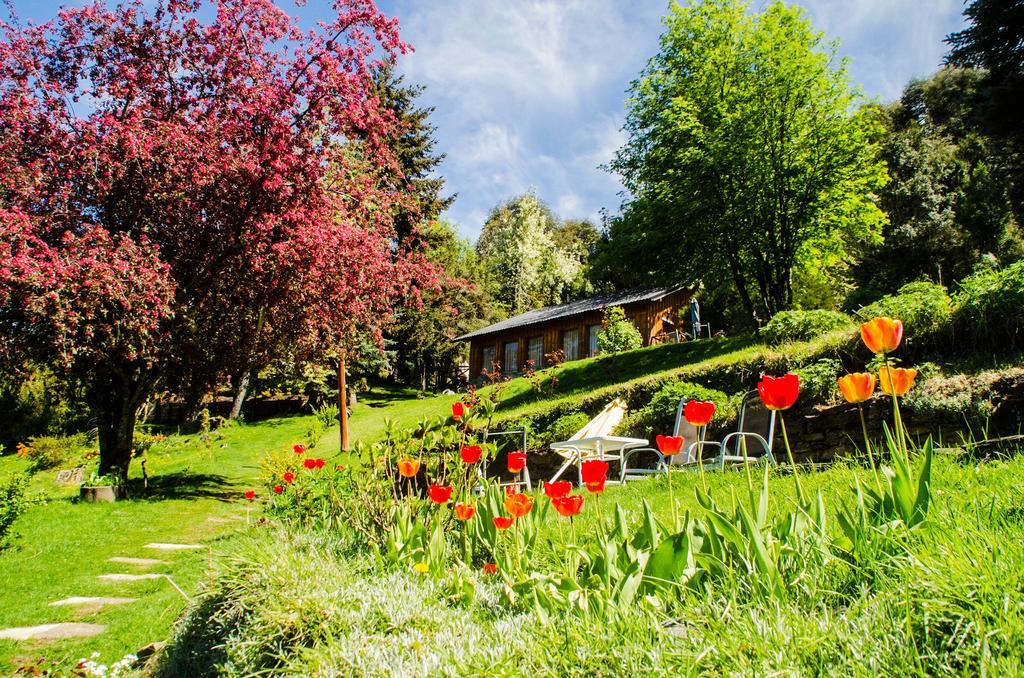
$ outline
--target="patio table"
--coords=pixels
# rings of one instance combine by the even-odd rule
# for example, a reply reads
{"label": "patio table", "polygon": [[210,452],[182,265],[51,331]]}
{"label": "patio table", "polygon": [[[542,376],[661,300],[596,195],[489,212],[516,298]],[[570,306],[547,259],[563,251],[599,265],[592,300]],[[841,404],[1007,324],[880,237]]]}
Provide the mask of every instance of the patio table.
{"label": "patio table", "polygon": [[596,436],[550,444],[550,448],[566,457],[566,461],[559,469],[549,482],[555,482],[574,462],[578,467],[580,485],[583,483],[581,466],[583,461],[593,459],[618,462],[621,470],[625,452],[630,449],[649,446],[649,442],[645,439],[617,436]]}

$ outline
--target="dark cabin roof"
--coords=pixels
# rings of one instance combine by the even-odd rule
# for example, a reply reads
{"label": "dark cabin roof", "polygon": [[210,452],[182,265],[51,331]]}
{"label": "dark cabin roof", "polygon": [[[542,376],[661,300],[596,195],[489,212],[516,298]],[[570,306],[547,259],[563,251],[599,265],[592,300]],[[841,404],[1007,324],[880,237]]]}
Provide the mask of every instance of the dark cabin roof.
{"label": "dark cabin roof", "polygon": [[506,331],[521,327],[538,324],[570,316],[603,309],[609,306],[618,306],[647,301],[656,301],[681,290],[684,286],[637,289],[624,292],[601,295],[564,304],[532,310],[527,312],[460,336],[456,340],[461,341]]}

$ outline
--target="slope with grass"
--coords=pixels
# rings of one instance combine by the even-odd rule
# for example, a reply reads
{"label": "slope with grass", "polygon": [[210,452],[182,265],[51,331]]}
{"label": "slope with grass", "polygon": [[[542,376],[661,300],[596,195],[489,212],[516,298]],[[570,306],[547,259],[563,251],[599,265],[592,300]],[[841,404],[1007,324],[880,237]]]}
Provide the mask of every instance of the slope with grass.
{"label": "slope with grass", "polygon": [[[269,450],[282,448],[302,440],[311,417],[296,417],[230,427],[205,439],[199,435],[172,435],[148,451],[146,468],[152,482],[150,495],[113,504],[84,504],[73,500],[77,489],[55,487],[52,471],[34,475],[28,489],[34,503],[14,525],[14,546],[0,553],[0,594],[5,602],[0,608],[0,629],[78,620],[107,626],[105,631],[94,637],[44,643],[0,640],[0,675],[45,658],[44,667],[55,661],[66,669],[79,659],[99,651],[101,663],[109,665],[149,643],[164,640],[186,602],[167,580],[157,579],[129,582],[102,581],[96,576],[108,573],[165,573],[190,596],[209,563],[209,546],[244,525],[250,507],[242,493],[256,485],[260,461]],[[73,596],[106,596],[138,598],[135,602],[102,608],[51,607],[49,603]],[[16,457],[0,457],[0,476],[25,469],[25,461]],[[145,547],[150,543],[203,544],[200,550],[161,551]],[[149,558],[166,562],[149,567],[109,562],[110,557]],[[138,463],[133,466],[131,482],[136,494],[142,489]]]}

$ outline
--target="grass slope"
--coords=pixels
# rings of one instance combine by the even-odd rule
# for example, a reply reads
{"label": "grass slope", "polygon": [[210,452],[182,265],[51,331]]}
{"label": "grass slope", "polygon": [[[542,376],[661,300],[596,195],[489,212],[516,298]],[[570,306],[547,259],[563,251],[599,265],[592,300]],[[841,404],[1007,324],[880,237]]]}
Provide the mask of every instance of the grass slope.
{"label": "grass slope", "polygon": [[[53,485],[54,471],[34,475],[29,492],[37,501],[15,524],[16,545],[0,554],[0,598],[0,628],[70,621],[83,621],[107,625],[106,631],[97,637],[40,644],[0,641],[0,674],[11,673],[17,666],[34,663],[41,657],[66,664],[100,651],[100,661],[109,665],[146,644],[165,639],[186,602],[166,581],[106,582],[96,579],[98,574],[156,572],[169,574],[187,593],[193,593],[208,564],[209,551],[164,552],[143,548],[148,542],[211,543],[243,526],[248,504],[241,495],[255,485],[259,462],[265,453],[303,440],[310,417],[296,417],[235,426],[213,434],[207,444],[196,435],[171,436],[147,453],[147,468],[153,489],[152,497],[109,504],[83,504],[72,500],[77,489],[61,489]],[[136,602],[91,612],[70,607],[50,607],[48,603],[71,596],[122,596],[139,598]],[[112,556],[156,558],[168,563],[151,568],[106,562]],[[24,461],[10,456],[0,458],[0,476],[24,469]],[[132,480],[139,481],[140,469],[133,463]]]}

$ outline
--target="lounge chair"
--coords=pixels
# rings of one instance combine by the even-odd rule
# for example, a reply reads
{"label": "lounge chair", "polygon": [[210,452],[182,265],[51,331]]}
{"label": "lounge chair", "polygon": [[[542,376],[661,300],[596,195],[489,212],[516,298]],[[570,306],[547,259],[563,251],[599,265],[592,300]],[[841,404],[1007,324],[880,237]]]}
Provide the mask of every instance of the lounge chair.
{"label": "lounge chair", "polygon": [[[671,463],[658,449],[647,447],[631,449],[624,457],[621,475],[622,480],[637,479],[644,476],[668,472],[669,464],[690,469],[697,467],[698,454],[702,456],[705,447],[717,448],[718,452],[714,457],[705,460],[704,466],[708,469],[724,469],[726,465],[733,465],[763,461],[775,465],[776,461],[772,452],[775,430],[775,412],[764,407],[756,391],[750,391],[744,395],[738,417],[736,430],[726,435],[720,442],[697,439],[697,429],[687,422],[683,414],[686,400],[682,399],[677,408],[673,434],[694,441],[686,447],[686,452],[671,457]],[[629,468],[629,459],[641,451],[655,454],[656,463],[654,467]],[[750,443],[754,444],[755,449],[750,449]]]}
{"label": "lounge chair", "polygon": [[611,402],[594,418],[567,440],[550,444],[551,449],[567,459],[549,481],[554,483],[571,465],[576,465],[582,484],[582,463],[587,460],[598,459],[618,462],[622,467],[625,451],[637,447],[648,445],[648,440],[631,438],[610,435],[613,430],[619,425],[625,416],[626,404],[617,399]]}

